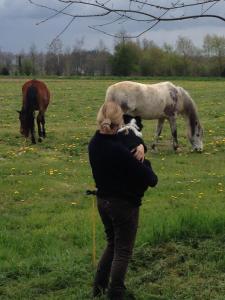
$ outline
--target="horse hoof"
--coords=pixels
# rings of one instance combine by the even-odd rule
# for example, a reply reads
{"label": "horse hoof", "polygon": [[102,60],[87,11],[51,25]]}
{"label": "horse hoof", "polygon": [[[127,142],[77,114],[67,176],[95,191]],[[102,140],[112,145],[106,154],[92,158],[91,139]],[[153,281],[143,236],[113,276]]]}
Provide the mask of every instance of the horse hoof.
{"label": "horse hoof", "polygon": [[38,142],[42,142],[42,139],[40,138],[38,138]]}
{"label": "horse hoof", "polygon": [[158,153],[158,149],[155,145],[150,148],[152,148],[151,151],[153,153]]}
{"label": "horse hoof", "polygon": [[175,153],[181,153],[182,151],[180,147],[179,147],[175,149]]}
{"label": "horse hoof", "polygon": [[175,152],[176,152],[179,147],[180,146],[176,144],[172,146],[174,147],[173,148]]}

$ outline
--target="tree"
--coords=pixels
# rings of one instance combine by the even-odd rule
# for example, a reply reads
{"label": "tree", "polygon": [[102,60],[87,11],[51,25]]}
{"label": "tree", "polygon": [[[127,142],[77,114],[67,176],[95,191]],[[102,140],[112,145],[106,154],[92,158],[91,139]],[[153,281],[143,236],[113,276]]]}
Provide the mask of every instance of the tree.
{"label": "tree", "polygon": [[71,55],[71,51],[70,47],[66,47],[63,57],[64,74],[64,75],[68,76],[71,75],[72,71],[72,66]]}
{"label": "tree", "polygon": [[217,65],[216,66],[216,71],[215,69],[216,75],[223,75],[223,74],[225,67],[225,37],[214,35],[209,35],[209,34],[205,36],[203,44],[203,48],[205,53],[212,62],[213,66]]}
{"label": "tree", "polygon": [[84,37],[81,38],[76,40],[73,49],[71,56],[72,56],[72,64],[73,68],[72,70],[72,74],[79,75],[85,74],[84,73],[84,63],[86,58],[86,54],[83,48],[84,44]]}
{"label": "tree", "polygon": [[182,75],[189,75],[190,69],[192,64],[191,60],[195,53],[195,47],[193,43],[189,38],[185,37],[179,36],[177,41],[176,44],[176,51],[182,58],[183,64],[182,68],[183,70]]}
{"label": "tree", "polygon": [[1,75],[5,75],[6,76],[10,75],[9,69],[7,67],[3,67],[1,71]]}
{"label": "tree", "polygon": [[37,55],[36,60],[36,64],[37,74],[42,75],[46,74],[45,73],[45,61],[46,57],[45,53],[41,52],[40,51]]}
{"label": "tree", "polygon": [[32,74],[33,68],[32,62],[30,58],[25,58],[23,61],[23,73],[28,76],[30,76]]}
{"label": "tree", "polygon": [[0,50],[0,72],[4,73],[4,75],[9,75],[5,73],[8,73],[6,72],[10,73],[14,70],[12,70],[13,68],[14,56],[13,54],[9,52],[5,52],[1,51],[1,48]]}
{"label": "tree", "polygon": [[[32,4],[49,10],[54,13],[39,23],[40,24],[61,14],[69,18],[68,24],[65,27],[58,35],[59,36],[75,21],[83,18],[98,20],[98,24],[89,25],[88,27],[108,35],[116,37],[121,37],[113,32],[118,32],[118,28],[115,29],[115,23],[120,27],[122,22],[123,26],[127,26],[127,31],[133,28],[132,23],[138,23],[140,29],[137,34],[129,34],[125,37],[131,37],[136,38],[149,31],[160,23],[168,23],[172,21],[193,20],[206,18],[211,19],[217,19],[225,23],[225,17],[217,12],[219,11],[224,12],[224,3],[220,0],[172,0],[166,1],[132,0],[126,0],[122,1],[114,0],[87,0],[83,1],[77,0],[55,0],[55,6],[50,6],[48,0],[28,0]],[[214,12],[214,7],[218,9]]]}
{"label": "tree", "polygon": [[112,58],[112,71],[113,75],[126,76],[136,73],[139,71],[139,59],[140,55],[139,54],[140,50],[135,43],[134,43],[130,41],[126,42],[122,42],[116,45],[115,48],[114,54]]}
{"label": "tree", "polygon": [[30,52],[29,53],[32,64],[32,75],[36,75],[37,71],[36,60],[37,62],[37,54],[38,56],[36,45],[34,44],[32,44],[30,48]]}
{"label": "tree", "polygon": [[18,63],[17,67],[18,71],[18,74],[21,75],[23,74],[22,59],[23,55],[21,54],[19,54],[18,57]]}
{"label": "tree", "polygon": [[162,67],[163,51],[152,41],[143,40],[143,47],[142,52],[140,56],[140,63],[141,75],[147,76],[146,75],[154,76],[159,75],[163,75]]}
{"label": "tree", "polygon": [[95,71],[94,73],[100,75],[104,75],[102,76],[109,74],[111,70],[110,63],[110,61],[111,55],[107,49],[107,48],[102,40],[100,40],[98,45],[95,51],[94,63],[94,67]]}
{"label": "tree", "polygon": [[48,46],[48,50],[47,54],[45,67],[47,75],[48,74],[62,75],[63,71],[63,67],[62,63],[60,59],[62,55],[62,51],[63,47],[62,41],[58,38],[57,39],[53,39],[55,40]]}

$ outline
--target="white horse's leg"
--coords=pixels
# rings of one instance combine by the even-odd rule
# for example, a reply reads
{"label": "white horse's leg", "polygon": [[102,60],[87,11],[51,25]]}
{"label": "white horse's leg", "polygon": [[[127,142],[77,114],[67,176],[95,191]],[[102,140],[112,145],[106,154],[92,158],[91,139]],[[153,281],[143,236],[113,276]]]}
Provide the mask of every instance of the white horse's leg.
{"label": "white horse's leg", "polygon": [[171,131],[173,142],[173,149],[176,151],[178,147],[177,131],[176,121],[176,117],[174,116],[170,116],[168,119],[170,125]]}
{"label": "white horse's leg", "polygon": [[152,149],[155,149],[158,143],[159,139],[160,136],[162,131],[165,119],[163,118],[162,118],[158,119],[155,135],[155,140],[153,144],[152,145]]}

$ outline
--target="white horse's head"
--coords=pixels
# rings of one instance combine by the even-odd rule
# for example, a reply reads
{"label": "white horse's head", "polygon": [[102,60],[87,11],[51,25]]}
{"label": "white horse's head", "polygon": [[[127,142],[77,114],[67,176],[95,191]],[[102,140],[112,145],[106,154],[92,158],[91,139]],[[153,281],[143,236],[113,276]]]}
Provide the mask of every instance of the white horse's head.
{"label": "white horse's head", "polygon": [[193,129],[189,131],[188,136],[190,142],[194,151],[201,152],[203,151],[203,130],[199,122],[197,120],[192,128]]}

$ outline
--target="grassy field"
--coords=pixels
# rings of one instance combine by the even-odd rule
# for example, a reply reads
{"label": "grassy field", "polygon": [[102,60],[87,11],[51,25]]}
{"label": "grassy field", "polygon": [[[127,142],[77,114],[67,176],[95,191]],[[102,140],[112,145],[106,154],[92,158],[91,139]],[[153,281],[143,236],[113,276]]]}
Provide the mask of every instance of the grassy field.
{"label": "grassy field", "polygon": [[[97,110],[103,102],[106,88],[115,81],[111,78],[107,80],[81,79],[44,79],[52,94],[52,101],[46,116],[47,138],[43,143],[32,145],[20,136],[17,111],[21,106],[21,87],[25,79],[1,79],[0,84],[0,278],[0,299],[90,299],[94,269],[92,263],[92,250],[93,198],[85,195],[85,191],[94,187],[87,154],[87,145],[96,128],[95,121]],[[141,216],[134,256],[131,262],[127,278],[127,287],[135,292],[137,299],[168,299],[225,300],[225,294],[225,170],[225,80],[173,80],[174,83],[188,90],[197,104],[201,121],[204,128],[204,150],[202,154],[192,153],[186,137],[185,121],[178,119],[178,135],[182,151],[176,155],[172,150],[168,125],[167,123],[157,153],[146,152],[160,180],[157,188],[147,191],[141,209]],[[150,146],[154,133],[155,121],[145,121],[143,133],[146,144]],[[104,243],[103,227],[97,216],[97,258],[101,253]],[[150,84],[156,81],[139,79]]]}

